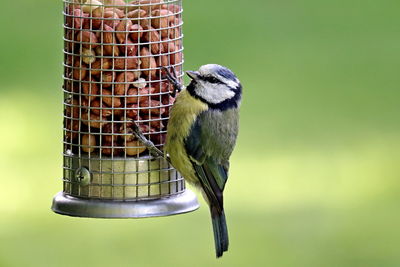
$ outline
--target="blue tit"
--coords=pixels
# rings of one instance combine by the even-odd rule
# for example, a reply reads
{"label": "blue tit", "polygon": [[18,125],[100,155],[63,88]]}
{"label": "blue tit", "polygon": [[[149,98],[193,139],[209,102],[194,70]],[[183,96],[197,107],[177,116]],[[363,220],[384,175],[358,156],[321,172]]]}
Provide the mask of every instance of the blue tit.
{"label": "blue tit", "polygon": [[239,110],[241,101],[242,87],[240,82],[233,72],[225,67],[215,64],[203,65],[198,71],[187,71],[191,79],[191,83],[179,94],[173,107],[168,125],[167,138],[164,152],[168,153],[172,164],[188,182],[201,190],[210,209],[217,257],[221,257],[224,251],[228,250],[229,240],[223,204],[223,192],[228,178],[229,160],[237,139],[239,123]]}

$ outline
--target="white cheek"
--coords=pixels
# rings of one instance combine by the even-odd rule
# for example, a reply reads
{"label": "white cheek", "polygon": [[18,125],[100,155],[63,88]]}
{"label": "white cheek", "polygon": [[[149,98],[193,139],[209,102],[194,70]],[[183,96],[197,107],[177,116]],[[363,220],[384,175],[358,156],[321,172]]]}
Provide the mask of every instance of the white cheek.
{"label": "white cheek", "polygon": [[196,92],[197,94],[208,102],[213,104],[217,104],[222,102],[233,97],[236,94],[224,85],[218,84],[202,83],[202,85],[197,88]]}

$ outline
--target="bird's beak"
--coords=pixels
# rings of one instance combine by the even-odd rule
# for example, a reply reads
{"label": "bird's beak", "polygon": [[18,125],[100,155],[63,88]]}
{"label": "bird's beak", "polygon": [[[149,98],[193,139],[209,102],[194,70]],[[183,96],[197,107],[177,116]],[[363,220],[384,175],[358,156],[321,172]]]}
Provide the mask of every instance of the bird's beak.
{"label": "bird's beak", "polygon": [[191,79],[196,80],[197,80],[200,75],[200,73],[196,71],[186,71],[186,73]]}

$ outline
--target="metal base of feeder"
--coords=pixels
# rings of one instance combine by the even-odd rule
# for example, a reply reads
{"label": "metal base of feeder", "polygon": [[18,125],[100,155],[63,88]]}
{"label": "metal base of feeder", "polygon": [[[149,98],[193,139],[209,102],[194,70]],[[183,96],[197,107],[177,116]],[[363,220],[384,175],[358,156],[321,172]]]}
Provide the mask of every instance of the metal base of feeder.
{"label": "metal base of feeder", "polygon": [[78,217],[97,218],[137,218],[156,217],[174,215],[191,212],[197,210],[199,206],[196,196],[192,191],[186,189],[184,193],[179,194],[166,198],[152,200],[132,201],[99,200],[78,198],[69,196],[62,192],[58,193],[53,199],[52,210],[56,213],[63,215]]}

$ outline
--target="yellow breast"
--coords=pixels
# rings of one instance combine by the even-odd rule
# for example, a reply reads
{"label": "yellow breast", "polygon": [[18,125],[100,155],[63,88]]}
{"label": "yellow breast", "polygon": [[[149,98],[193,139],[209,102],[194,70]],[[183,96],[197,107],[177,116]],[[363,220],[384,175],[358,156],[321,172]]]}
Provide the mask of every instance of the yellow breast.
{"label": "yellow breast", "polygon": [[171,159],[173,166],[190,182],[196,182],[196,177],[191,163],[185,149],[184,142],[185,138],[189,135],[192,125],[200,113],[208,109],[207,105],[199,100],[191,96],[187,90],[183,90],[179,95],[171,111],[171,115],[168,126],[167,138],[165,148]]}

